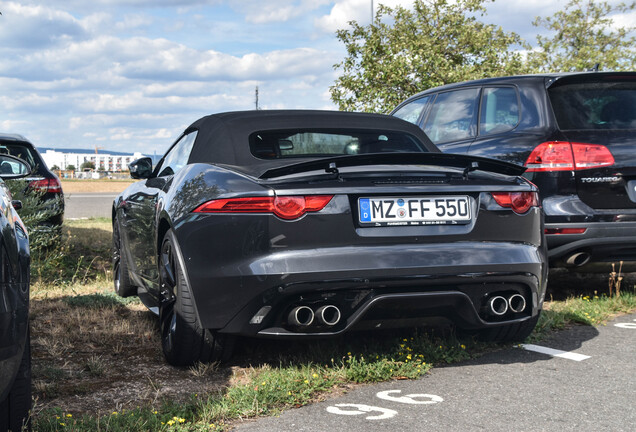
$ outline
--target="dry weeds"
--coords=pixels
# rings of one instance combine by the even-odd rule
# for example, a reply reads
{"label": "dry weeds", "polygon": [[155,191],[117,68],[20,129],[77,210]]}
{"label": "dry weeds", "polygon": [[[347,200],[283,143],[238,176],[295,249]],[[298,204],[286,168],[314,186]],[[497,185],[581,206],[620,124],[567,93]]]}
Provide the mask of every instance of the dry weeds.
{"label": "dry weeds", "polygon": [[174,401],[187,400],[192,394],[213,392],[222,389],[227,383],[224,373],[211,365],[199,366],[195,370],[174,368],[166,364],[161,351],[155,316],[137,301],[123,303],[110,293],[110,282],[103,281],[89,285],[76,285],[66,288],[32,286],[31,315],[33,363],[33,380],[36,414],[47,408],[59,407],[69,413],[103,414],[153,403],[169,398]]}

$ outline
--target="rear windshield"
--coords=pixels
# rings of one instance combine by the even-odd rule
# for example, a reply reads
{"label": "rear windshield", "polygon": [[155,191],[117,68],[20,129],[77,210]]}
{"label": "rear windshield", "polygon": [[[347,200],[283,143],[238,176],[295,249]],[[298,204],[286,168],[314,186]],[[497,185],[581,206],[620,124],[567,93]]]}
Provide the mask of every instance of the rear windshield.
{"label": "rear windshield", "polygon": [[417,138],[403,132],[367,130],[295,130],[259,131],[250,135],[250,152],[259,159],[275,159],[301,157],[314,157],[389,152],[429,152]]}
{"label": "rear windshield", "polygon": [[636,129],[636,80],[615,82],[592,82],[562,85],[549,89],[549,95],[560,130],[595,129]]}

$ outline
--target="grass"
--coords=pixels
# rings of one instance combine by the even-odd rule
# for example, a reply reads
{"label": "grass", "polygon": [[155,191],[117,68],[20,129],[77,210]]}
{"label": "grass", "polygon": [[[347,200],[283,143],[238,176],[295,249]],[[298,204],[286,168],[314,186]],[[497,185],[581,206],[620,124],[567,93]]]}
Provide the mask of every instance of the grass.
{"label": "grass", "polygon": [[[110,220],[74,220],[64,225],[62,245],[70,254],[51,280],[41,279],[32,286],[32,316],[34,393],[37,399],[34,411],[34,431],[183,431],[226,430],[239,419],[276,414],[288,408],[301,406],[344,391],[358,384],[422,377],[436,365],[454,363],[478,356],[498,347],[468,339],[457,339],[451,331],[443,334],[417,329],[356,334],[350,338],[308,343],[253,340],[241,343],[233,363],[228,365],[199,365],[182,369],[168,367],[162,357],[155,318],[135,299],[122,299],[113,294],[110,276]],[[554,331],[574,324],[601,325],[616,315],[636,311],[636,296],[630,286],[619,298],[602,295],[582,295],[565,300],[548,302],[531,340],[537,341]],[[90,399],[96,394],[100,403]]]}
{"label": "grass", "polygon": [[65,221],[62,230],[61,240],[57,248],[46,254],[40,253],[33,257],[31,272],[32,282],[42,284],[48,289],[64,286],[76,283],[90,283],[97,280],[104,280],[112,277],[111,270],[112,225],[109,218],[95,218],[84,220]]}

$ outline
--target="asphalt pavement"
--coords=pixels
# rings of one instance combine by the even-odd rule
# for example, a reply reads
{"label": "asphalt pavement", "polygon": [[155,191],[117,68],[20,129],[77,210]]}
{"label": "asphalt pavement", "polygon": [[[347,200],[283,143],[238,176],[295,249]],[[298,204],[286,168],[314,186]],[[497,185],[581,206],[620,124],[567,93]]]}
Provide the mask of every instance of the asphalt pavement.
{"label": "asphalt pavement", "polygon": [[96,217],[111,217],[113,199],[119,194],[115,193],[65,193],[65,219],[76,219]]}
{"label": "asphalt pavement", "polygon": [[361,386],[340,397],[285,412],[279,417],[265,418],[245,422],[233,429],[240,432],[321,431],[376,432],[421,431],[636,431],[636,315],[632,314],[620,317],[602,327],[577,326],[557,333],[537,346],[512,347],[489,353],[477,359],[450,366],[434,368],[430,374],[414,381],[393,381],[375,385]]}

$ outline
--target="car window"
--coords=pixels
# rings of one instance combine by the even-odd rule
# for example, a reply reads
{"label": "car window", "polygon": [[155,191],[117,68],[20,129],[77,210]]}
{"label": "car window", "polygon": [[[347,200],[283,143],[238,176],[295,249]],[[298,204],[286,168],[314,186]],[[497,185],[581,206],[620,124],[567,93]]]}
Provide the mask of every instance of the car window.
{"label": "car window", "polygon": [[188,161],[197,133],[196,130],[182,137],[168,152],[164,157],[160,170],[159,177],[164,176],[173,175],[186,165]]}
{"label": "car window", "polygon": [[549,89],[549,96],[560,130],[597,129],[636,129],[636,81],[613,81],[579,83],[556,86]]}
{"label": "car window", "polygon": [[418,121],[422,113],[428,102],[431,98],[430,96],[426,96],[415,100],[397,110],[393,115],[414,124],[418,124]]}
{"label": "car window", "polygon": [[256,132],[250,136],[250,152],[259,159],[274,159],[300,157],[308,157],[387,152],[424,152],[428,151],[421,142],[414,137],[404,132],[377,130],[304,130],[280,130]]}
{"label": "car window", "polygon": [[475,136],[476,128],[476,116],[479,88],[464,89],[440,93],[435,100],[432,108],[425,125],[424,131],[435,144],[440,143],[463,140]]}
{"label": "car window", "polygon": [[519,107],[516,89],[512,87],[494,87],[492,88],[484,88],[482,94],[481,110],[479,130],[479,135],[486,135],[506,132],[513,129],[519,122]]}
{"label": "car window", "polygon": [[8,154],[19,158],[29,163],[34,170],[38,163],[34,154],[33,155],[34,151],[27,146],[22,145],[18,144],[0,144],[0,154]]}

